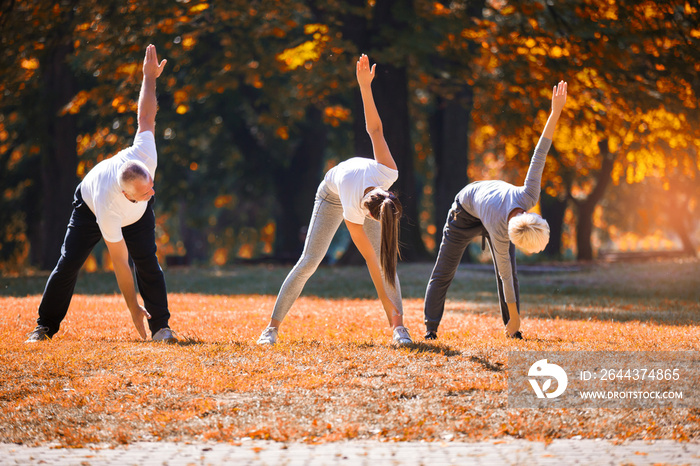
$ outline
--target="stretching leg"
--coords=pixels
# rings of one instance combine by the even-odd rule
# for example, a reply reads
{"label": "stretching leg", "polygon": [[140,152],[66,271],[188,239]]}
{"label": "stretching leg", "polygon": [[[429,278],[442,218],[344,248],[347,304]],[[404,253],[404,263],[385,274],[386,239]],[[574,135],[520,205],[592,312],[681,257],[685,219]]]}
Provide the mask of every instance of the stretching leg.
{"label": "stretching leg", "polygon": [[456,201],[448,214],[447,220],[443,229],[443,235],[436,262],[427,286],[424,303],[424,319],[427,332],[436,332],[442,318],[447,291],[453,279],[466,248],[471,240],[481,233],[483,227],[480,221],[465,212]]}
{"label": "stretching leg", "polygon": [[336,205],[334,198],[317,195],[302,255],[283,283],[277,298],[272,315],[273,326],[278,326],[282,321],[293,304],[301,293],[305,284],[318,267],[327,252],[334,235],[343,219],[342,212],[342,206],[338,200]]}
{"label": "stretching leg", "polygon": [[79,271],[94,247],[101,238],[101,234],[94,215],[84,203],[78,186],[73,203],[74,208],[69,222],[58,262],[47,281],[38,312],[37,325],[49,328],[48,335],[52,336],[60,329],[60,324],[66,315],[73,295]]}

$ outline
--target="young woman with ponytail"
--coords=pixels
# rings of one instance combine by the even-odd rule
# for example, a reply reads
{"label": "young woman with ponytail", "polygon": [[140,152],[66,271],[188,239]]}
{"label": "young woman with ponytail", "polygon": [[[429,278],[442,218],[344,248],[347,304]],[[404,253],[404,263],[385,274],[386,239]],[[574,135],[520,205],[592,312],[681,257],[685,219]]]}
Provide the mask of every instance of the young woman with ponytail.
{"label": "young woman with ponytail", "polygon": [[341,163],[327,172],[317,191],[314,207],[302,255],[284,282],[278,295],[269,324],[258,339],[258,344],[274,344],[282,321],[293,304],[299,296],[306,282],[315,271],[327,252],[334,235],[343,219],[354,243],[366,261],[370,275],[393,331],[393,341],[398,345],[412,344],[412,339],[403,324],[403,312],[400,286],[397,273],[399,221],[402,214],[402,207],[397,197],[387,190],[398,179],[398,171],[383,134],[382,123],[376,108],[371,89],[371,83],[375,75],[376,64],[370,68],[368,56],[362,55],[356,64],[356,74],[362,97],[367,130],[373,145],[374,159],[355,157]]}

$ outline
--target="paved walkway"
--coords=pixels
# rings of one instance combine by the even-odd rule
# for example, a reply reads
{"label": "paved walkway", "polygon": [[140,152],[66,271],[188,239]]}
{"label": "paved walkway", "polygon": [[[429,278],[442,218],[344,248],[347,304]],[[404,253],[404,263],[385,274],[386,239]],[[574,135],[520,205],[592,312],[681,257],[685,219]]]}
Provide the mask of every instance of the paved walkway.
{"label": "paved walkway", "polygon": [[225,464],[248,465],[403,465],[566,465],[650,465],[654,464],[677,465],[700,465],[700,443],[682,443],[665,440],[651,442],[635,441],[617,445],[604,440],[556,440],[547,446],[542,443],[522,440],[491,441],[475,443],[449,442],[400,442],[356,441],[311,445],[300,443],[282,443],[245,439],[238,445],[219,443],[206,443],[192,444],[167,442],[139,443],[114,448],[102,447],[72,449],[54,448],[49,446],[29,447],[10,444],[0,444],[0,465],[154,465],[218,465]]}

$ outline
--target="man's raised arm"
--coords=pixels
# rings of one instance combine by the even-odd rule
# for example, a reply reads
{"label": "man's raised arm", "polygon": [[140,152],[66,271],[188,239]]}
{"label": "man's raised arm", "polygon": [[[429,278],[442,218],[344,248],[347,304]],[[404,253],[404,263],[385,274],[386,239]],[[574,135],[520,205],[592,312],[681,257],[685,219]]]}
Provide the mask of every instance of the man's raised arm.
{"label": "man's raised arm", "polygon": [[156,80],[161,74],[167,61],[165,59],[158,63],[155,45],[150,45],[147,47],[143,67],[143,78],[138,105],[138,128],[137,132],[148,131],[155,133],[155,119],[157,111],[156,88]]}

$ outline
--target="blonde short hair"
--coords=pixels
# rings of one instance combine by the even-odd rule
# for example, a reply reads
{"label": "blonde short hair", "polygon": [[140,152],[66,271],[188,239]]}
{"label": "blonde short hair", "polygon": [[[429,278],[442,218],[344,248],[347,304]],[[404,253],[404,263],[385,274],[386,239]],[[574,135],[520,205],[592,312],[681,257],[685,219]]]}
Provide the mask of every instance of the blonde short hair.
{"label": "blonde short hair", "polygon": [[520,249],[528,253],[537,253],[543,251],[549,240],[550,229],[548,223],[538,214],[526,212],[512,217],[508,224],[508,232],[511,242]]}

